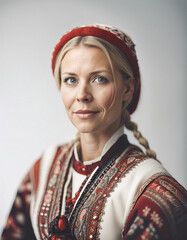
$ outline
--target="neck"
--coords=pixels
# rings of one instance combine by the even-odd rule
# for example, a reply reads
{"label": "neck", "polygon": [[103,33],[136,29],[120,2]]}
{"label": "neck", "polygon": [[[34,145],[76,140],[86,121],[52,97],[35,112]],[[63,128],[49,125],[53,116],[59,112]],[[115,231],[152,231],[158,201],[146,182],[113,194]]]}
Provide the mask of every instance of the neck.
{"label": "neck", "polygon": [[106,143],[117,130],[120,126],[119,127],[115,129],[115,131],[108,133],[110,132],[104,132],[99,134],[81,133],[80,136],[80,142],[81,146],[80,151],[80,159],[84,162],[92,160],[100,156],[104,147]]}

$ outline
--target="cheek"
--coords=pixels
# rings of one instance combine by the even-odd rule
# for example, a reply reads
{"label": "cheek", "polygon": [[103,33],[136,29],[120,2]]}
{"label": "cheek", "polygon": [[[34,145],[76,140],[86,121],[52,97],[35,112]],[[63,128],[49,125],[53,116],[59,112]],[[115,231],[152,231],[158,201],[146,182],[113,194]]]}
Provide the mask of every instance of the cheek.
{"label": "cheek", "polygon": [[105,90],[101,92],[100,93],[100,97],[98,99],[99,103],[101,106],[102,107],[106,109],[106,110],[110,108],[111,104],[113,103],[114,95],[115,94],[113,89],[111,88]]}
{"label": "cheek", "polygon": [[105,109],[109,114],[114,114],[117,118],[120,114],[121,116],[123,101],[122,92],[120,91],[115,92],[115,90],[113,91],[107,92],[102,96],[104,96],[103,101],[103,106]]}
{"label": "cheek", "polygon": [[61,89],[61,94],[62,100],[64,104],[65,108],[69,108],[71,105],[73,101],[73,97],[72,94],[71,94],[65,90],[63,89]]}

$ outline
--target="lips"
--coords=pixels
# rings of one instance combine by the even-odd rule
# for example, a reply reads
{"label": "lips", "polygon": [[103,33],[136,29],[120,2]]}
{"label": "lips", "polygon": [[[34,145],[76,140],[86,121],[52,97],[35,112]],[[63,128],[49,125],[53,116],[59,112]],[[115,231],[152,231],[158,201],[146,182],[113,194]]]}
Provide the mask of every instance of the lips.
{"label": "lips", "polygon": [[86,119],[90,118],[94,116],[98,113],[98,111],[88,110],[79,110],[74,113],[78,116],[76,117],[78,117],[82,119]]}
{"label": "lips", "polygon": [[84,114],[93,113],[97,113],[97,111],[87,110],[79,110],[74,113],[79,114]]}

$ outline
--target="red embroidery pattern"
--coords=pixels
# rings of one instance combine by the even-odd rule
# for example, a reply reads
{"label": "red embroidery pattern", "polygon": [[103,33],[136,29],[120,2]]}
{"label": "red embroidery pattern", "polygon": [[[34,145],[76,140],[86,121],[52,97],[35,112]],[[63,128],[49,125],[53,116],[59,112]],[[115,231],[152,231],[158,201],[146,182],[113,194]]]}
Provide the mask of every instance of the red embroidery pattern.
{"label": "red embroidery pattern", "polygon": [[128,233],[128,237],[126,239],[132,240],[136,238],[137,236],[141,237],[137,239],[148,240],[155,239],[160,239],[157,231],[153,224],[148,222],[147,219],[141,216],[137,216],[135,220],[131,226],[129,231]]}
{"label": "red embroidery pattern", "polygon": [[114,190],[117,185],[117,183],[121,181],[121,178],[124,178],[128,172],[132,170],[136,165],[147,158],[141,151],[133,150],[124,156],[120,156],[118,161],[117,159],[115,163],[100,180],[98,184],[93,191],[91,196],[86,201],[76,217],[76,220],[74,228],[74,232],[76,239],[100,239],[99,233],[99,229],[101,229],[100,223],[105,212],[104,211],[107,199]]}
{"label": "red embroidery pattern", "polygon": [[29,216],[30,208],[30,199],[31,195],[32,187],[29,174],[27,174],[27,175],[22,182],[20,186],[9,216],[7,220],[6,226],[3,232],[2,233],[1,240],[5,240],[10,239],[14,240],[17,239],[27,239],[27,236],[29,236],[29,239],[36,239],[32,228],[31,225],[31,221]]}
{"label": "red embroidery pattern", "polygon": [[110,26],[99,24],[95,24],[97,25],[91,25],[105,30],[111,31],[110,32],[114,34],[116,34],[114,35],[120,39],[120,40],[124,41],[131,51],[134,57],[135,55],[136,57],[135,45],[132,41],[129,36],[128,36],[120,30],[116,28],[114,28]]}
{"label": "red embroidery pattern", "polygon": [[66,179],[66,175],[68,171],[69,167],[69,161],[64,161],[68,155],[64,155],[62,147],[60,147],[57,151],[57,153],[52,167],[49,176],[48,184],[46,187],[46,192],[43,199],[40,209],[39,216],[39,223],[40,235],[41,239],[48,239],[49,231],[48,233],[48,228],[49,224],[56,216],[60,214],[60,212],[61,198],[63,189]]}
{"label": "red embroidery pattern", "polygon": [[[152,183],[149,186],[143,194],[143,196],[149,199],[161,209],[169,223],[171,231],[174,232],[171,234],[175,235],[176,229],[177,224],[181,222],[184,218],[184,213],[186,210],[187,205],[186,201],[186,197],[182,192],[185,193],[185,191],[181,189],[181,191],[179,189],[179,184],[172,178],[168,176],[161,176],[161,177],[157,179]],[[153,212],[151,216],[151,220],[160,227],[164,224],[161,220],[161,223],[159,217],[156,213]],[[187,218],[187,214],[186,212],[186,216]],[[172,180],[172,185],[171,183]]]}
{"label": "red embroidery pattern", "polygon": [[166,172],[160,172],[162,173],[157,173],[150,177],[141,187],[137,193],[132,204],[130,211],[131,212],[139,198],[148,185],[152,182],[157,178],[161,176],[170,176],[170,174]]}

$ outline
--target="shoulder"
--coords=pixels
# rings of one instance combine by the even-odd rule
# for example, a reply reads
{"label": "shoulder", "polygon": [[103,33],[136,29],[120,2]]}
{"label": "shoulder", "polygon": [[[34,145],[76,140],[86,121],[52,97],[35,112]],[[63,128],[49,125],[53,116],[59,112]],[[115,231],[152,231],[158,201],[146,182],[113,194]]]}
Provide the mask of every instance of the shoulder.
{"label": "shoulder", "polygon": [[48,175],[46,174],[50,172],[50,170],[56,162],[59,156],[59,155],[63,154],[64,150],[67,149],[68,144],[51,144],[44,150],[40,158],[35,162],[30,171],[29,174],[34,190],[36,191],[38,187],[39,181],[41,177],[41,175]]}
{"label": "shoulder", "polygon": [[149,157],[143,153],[140,149],[133,145],[132,145],[128,148],[127,148],[123,154],[126,153],[120,159],[119,164],[118,162],[118,167],[121,172],[123,171],[126,175],[128,172],[128,177],[130,180],[130,182],[137,185],[137,194],[140,194],[147,185],[156,178],[163,175],[170,175],[167,171],[159,161],[155,159]]}
{"label": "shoulder", "polygon": [[150,234],[154,232],[155,236],[161,237],[164,239],[182,239],[187,233],[187,228],[186,230],[187,222],[187,192],[175,179],[170,176],[159,176],[150,182],[143,191],[138,198],[128,218],[128,222],[126,230],[130,236],[135,232],[133,229],[136,227],[136,234],[140,234],[142,237],[146,234]]}

